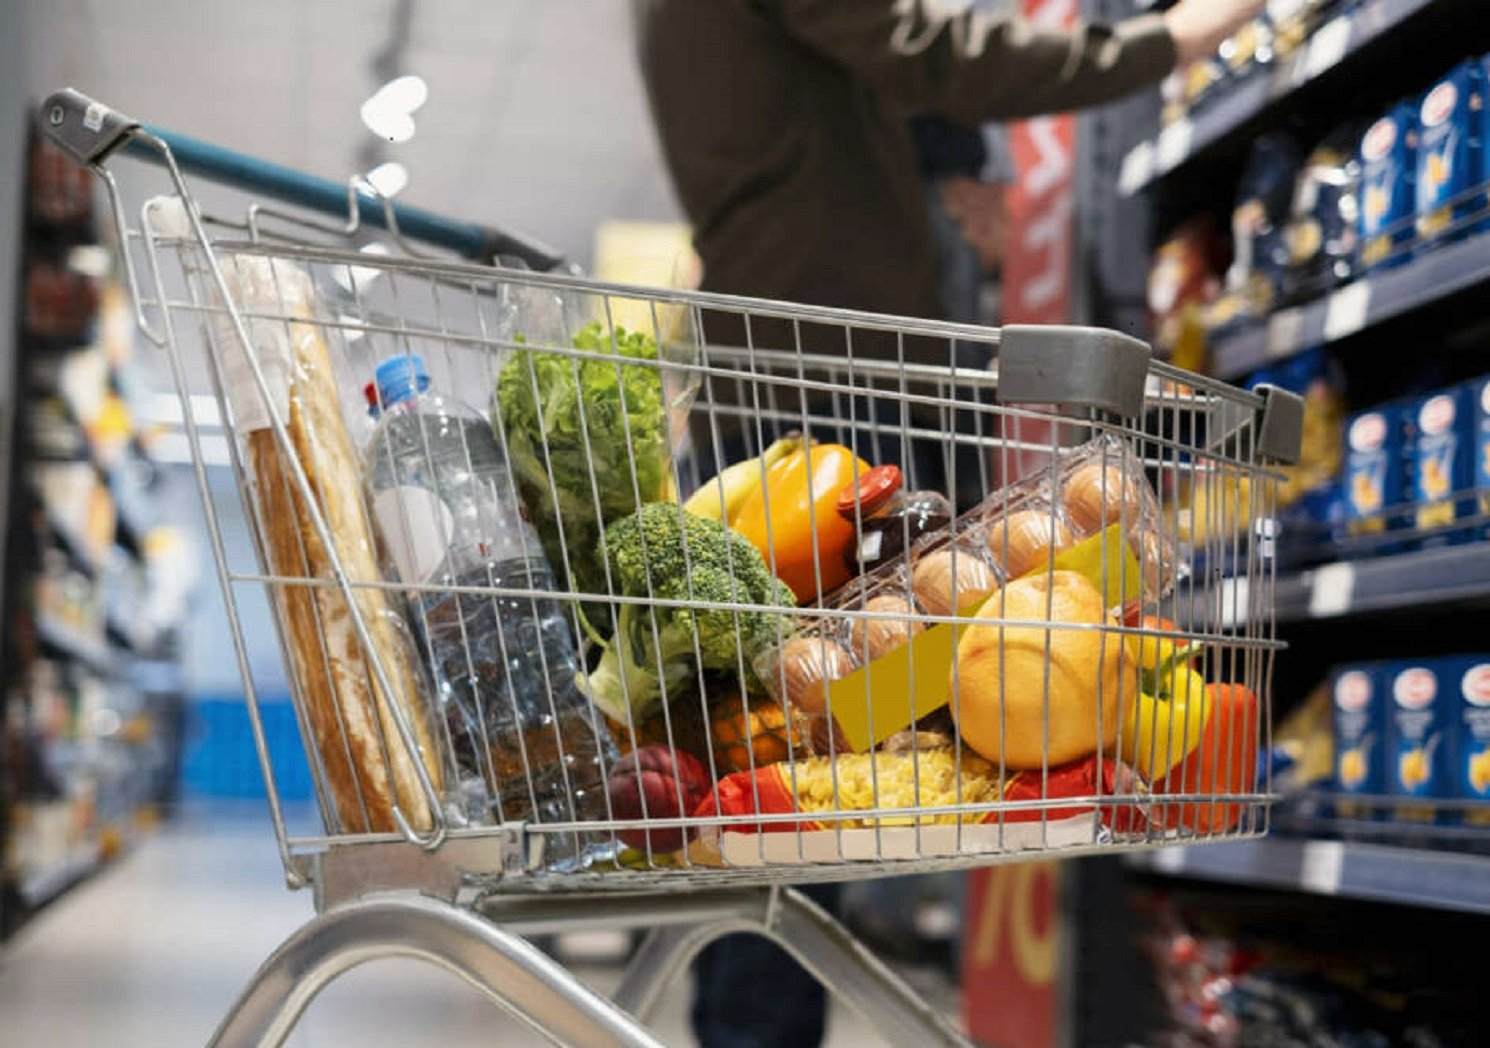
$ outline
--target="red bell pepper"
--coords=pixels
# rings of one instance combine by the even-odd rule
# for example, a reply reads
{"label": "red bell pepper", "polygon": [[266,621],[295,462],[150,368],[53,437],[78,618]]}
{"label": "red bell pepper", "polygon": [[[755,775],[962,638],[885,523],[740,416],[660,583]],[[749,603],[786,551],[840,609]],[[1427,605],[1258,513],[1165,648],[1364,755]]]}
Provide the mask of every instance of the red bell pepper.
{"label": "red bell pepper", "polygon": [[[1258,746],[1258,702],[1253,692],[1242,684],[1214,683],[1207,686],[1209,713],[1198,745],[1178,767],[1152,784],[1153,793],[1238,794],[1255,792]],[[1155,805],[1153,819],[1166,828],[1180,828],[1198,834],[1220,833],[1236,827],[1246,806],[1242,803],[1184,802]]]}

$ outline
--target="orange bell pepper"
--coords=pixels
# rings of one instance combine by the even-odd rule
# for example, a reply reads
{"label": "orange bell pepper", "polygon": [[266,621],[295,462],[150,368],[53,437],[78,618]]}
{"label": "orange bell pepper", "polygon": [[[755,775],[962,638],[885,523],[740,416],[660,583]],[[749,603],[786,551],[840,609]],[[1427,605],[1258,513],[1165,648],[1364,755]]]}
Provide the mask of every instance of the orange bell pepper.
{"label": "orange bell pepper", "polygon": [[[1254,792],[1256,786],[1258,746],[1258,702],[1253,692],[1242,684],[1214,683],[1207,686],[1208,714],[1199,744],[1175,770],[1150,785],[1154,793],[1238,794]],[[1168,828],[1182,828],[1197,834],[1220,833],[1236,827],[1246,806],[1242,803],[1186,802],[1155,806],[1154,821]]]}
{"label": "orange bell pepper", "polygon": [[[792,452],[768,468],[763,486],[752,493],[731,522],[733,528],[752,543],[775,573],[804,605],[820,592],[829,592],[850,579],[851,573],[843,555],[855,538],[854,524],[840,516],[835,508],[840,491],[871,467],[842,445],[824,444]],[[821,583],[814,562],[814,528]]]}

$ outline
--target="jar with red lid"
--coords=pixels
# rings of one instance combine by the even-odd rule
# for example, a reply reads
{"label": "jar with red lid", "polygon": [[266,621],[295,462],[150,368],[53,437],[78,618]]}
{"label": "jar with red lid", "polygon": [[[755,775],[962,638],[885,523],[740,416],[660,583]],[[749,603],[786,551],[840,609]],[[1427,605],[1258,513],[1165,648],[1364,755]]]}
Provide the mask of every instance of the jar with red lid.
{"label": "jar with red lid", "polygon": [[882,465],[861,473],[856,484],[847,485],[840,494],[836,509],[842,518],[858,527],[856,538],[844,551],[845,564],[854,575],[863,574],[897,558],[922,535],[946,527],[952,519],[952,505],[946,497],[935,491],[902,491],[903,475],[896,465]]}

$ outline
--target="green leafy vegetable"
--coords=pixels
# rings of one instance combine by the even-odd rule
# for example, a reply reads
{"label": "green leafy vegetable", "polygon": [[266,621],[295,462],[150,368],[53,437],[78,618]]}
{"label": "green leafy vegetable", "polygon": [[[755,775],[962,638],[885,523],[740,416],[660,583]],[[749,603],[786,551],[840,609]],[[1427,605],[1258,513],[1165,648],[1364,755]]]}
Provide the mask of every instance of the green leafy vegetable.
{"label": "green leafy vegetable", "polygon": [[[737,672],[742,660],[748,677],[756,654],[777,640],[781,617],[771,612],[623,604],[617,615],[617,627],[586,687],[592,699],[610,718],[625,723],[627,707],[638,720],[667,692],[673,694],[701,668]],[[695,516],[670,503],[653,503],[611,525],[604,534],[604,547],[618,595],[642,598],[793,607],[796,602],[790,590],[771,574],[757,550],[748,541],[719,522]]]}
{"label": "green leafy vegetable", "polygon": [[599,323],[591,323],[574,335],[573,348],[605,354],[606,358],[582,359],[536,348],[515,351],[502,367],[497,384],[497,404],[505,430],[509,456],[523,500],[533,517],[551,564],[560,571],[567,559],[561,555],[560,524],[573,588],[583,592],[605,593],[605,581],[597,550],[605,524],[635,511],[639,505],[672,497],[673,486],[667,438],[669,420],[659,370],[653,366],[619,363],[614,358],[656,361],[659,347],[651,336],[617,327],[612,338]]}

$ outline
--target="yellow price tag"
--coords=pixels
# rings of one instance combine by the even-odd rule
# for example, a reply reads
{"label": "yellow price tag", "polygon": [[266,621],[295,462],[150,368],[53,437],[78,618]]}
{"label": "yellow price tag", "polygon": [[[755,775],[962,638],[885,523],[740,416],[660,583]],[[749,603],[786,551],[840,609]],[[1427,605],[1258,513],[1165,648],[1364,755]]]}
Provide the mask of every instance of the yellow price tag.
{"label": "yellow price tag", "polygon": [[1073,571],[1085,576],[1103,594],[1103,607],[1110,608],[1120,603],[1137,599],[1142,594],[1142,577],[1139,562],[1125,538],[1121,524],[1112,524],[1102,531],[1059,553],[1054,560],[1055,569]]}

